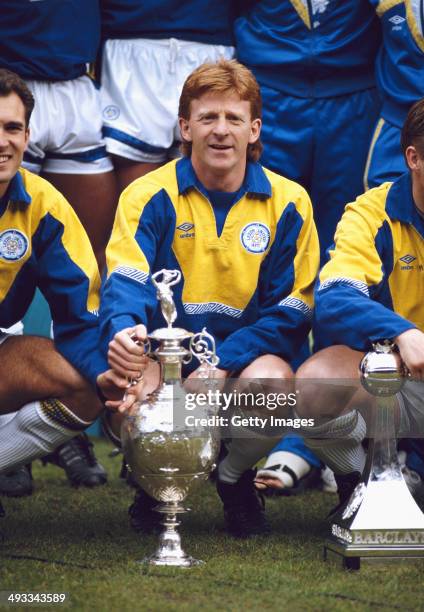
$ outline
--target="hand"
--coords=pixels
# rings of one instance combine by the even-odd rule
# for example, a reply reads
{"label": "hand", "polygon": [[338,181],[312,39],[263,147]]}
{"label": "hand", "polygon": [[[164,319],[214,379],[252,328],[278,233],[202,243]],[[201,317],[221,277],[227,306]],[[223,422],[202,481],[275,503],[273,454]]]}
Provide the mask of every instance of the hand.
{"label": "hand", "polygon": [[394,341],[398,347],[402,359],[414,379],[424,380],[424,333],[417,329],[411,329],[404,332],[394,339]]}
{"label": "hand", "polygon": [[97,377],[97,385],[103,395],[106,399],[105,406],[110,409],[117,410],[122,413],[127,411],[135,402],[139,400],[142,392],[143,384],[143,380],[128,388],[128,379],[118,375],[111,369],[104,372]]}
{"label": "hand", "polygon": [[138,325],[133,327],[124,329],[117,333],[109,344],[108,355],[108,361],[110,366],[119,376],[131,379],[138,379],[143,373],[147,366],[147,357],[144,353],[144,347],[136,342],[138,341],[142,343],[146,340],[147,335],[147,331],[144,325]]}

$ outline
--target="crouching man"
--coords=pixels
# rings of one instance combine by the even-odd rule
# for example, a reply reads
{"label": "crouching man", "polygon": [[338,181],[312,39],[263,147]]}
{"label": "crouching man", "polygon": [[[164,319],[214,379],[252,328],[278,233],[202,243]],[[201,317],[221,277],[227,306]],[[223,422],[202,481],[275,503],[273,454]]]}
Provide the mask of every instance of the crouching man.
{"label": "crouching man", "polygon": [[[365,457],[361,442],[366,432],[365,422],[357,408],[369,406],[370,397],[365,391],[349,383],[359,380],[359,364],[364,352],[371,349],[373,342],[388,339],[394,342],[414,380],[408,381],[398,396],[398,419],[400,433],[406,435],[424,431],[424,264],[424,99],[415,104],[409,112],[402,131],[402,147],[409,171],[392,183],[386,183],[369,191],[347,206],[336,232],[335,245],[330,252],[330,259],[320,273],[316,296],[316,338],[323,348],[308,360],[297,372],[301,390],[298,410],[301,415],[326,419],[305,434],[312,435],[307,444],[334,470],[339,489],[340,502],[344,503],[356,485],[364,467]],[[423,440],[416,441],[416,448],[424,459]],[[313,383],[327,378],[329,385]],[[343,378],[348,384],[332,385]]]}
{"label": "crouching man", "polygon": [[[96,261],[88,239],[77,217],[62,195],[43,179],[19,168],[29,137],[29,121],[34,102],[31,92],[16,74],[0,69],[0,328],[9,328],[25,314],[38,286],[50,305],[53,321],[54,341],[41,337],[14,335],[0,330],[0,472],[7,471],[49,453],[84,430],[97,416],[102,407],[95,389],[96,377],[108,367],[98,349],[99,276]],[[114,386],[109,377],[104,383],[111,394]],[[103,469],[99,467],[94,476],[107,479]]]}
{"label": "crouching man", "polygon": [[[134,332],[141,341],[149,331],[164,325],[150,275],[163,268],[180,270],[183,280],[174,290],[179,326],[197,332],[205,326],[217,341],[217,353],[220,359],[218,376],[223,379],[227,377],[292,379],[293,373],[289,364],[306,338],[310,326],[313,286],[319,259],[318,242],[309,198],[302,187],[263,168],[257,161],[260,155],[261,99],[258,85],[251,72],[235,61],[221,61],[216,64],[205,64],[193,72],[186,81],[180,98],[179,113],[183,157],[133,182],[122,195],[107,253],[108,274],[101,303],[101,335],[110,366],[118,376],[138,377],[144,369],[144,395],[157,386],[159,373],[157,365],[146,359],[131,338]],[[228,529],[235,537],[267,532],[263,509],[253,484],[255,463],[275,445],[276,438],[252,437],[232,439],[228,454],[219,464],[217,488],[222,500]],[[134,527],[147,528],[157,519],[151,509],[154,501],[140,490],[130,511]]]}

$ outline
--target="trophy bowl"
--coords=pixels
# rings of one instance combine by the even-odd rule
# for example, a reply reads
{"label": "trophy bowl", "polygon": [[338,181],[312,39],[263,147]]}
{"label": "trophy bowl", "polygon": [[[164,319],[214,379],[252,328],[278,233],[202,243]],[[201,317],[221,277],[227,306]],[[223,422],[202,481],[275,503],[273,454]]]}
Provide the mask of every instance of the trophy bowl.
{"label": "trophy bowl", "polygon": [[215,466],[215,462],[219,449],[219,437],[210,428],[174,428],[172,414],[169,414],[169,419],[163,419],[163,410],[158,410],[154,398],[150,397],[147,401],[136,405],[124,419],[121,432],[121,438],[125,456],[135,480],[149,495],[161,502],[180,503],[195,489],[197,484],[207,479]]}
{"label": "trophy bowl", "polygon": [[404,385],[406,372],[404,367],[401,361],[399,353],[395,352],[392,342],[386,343],[377,343],[373,345],[374,350],[365,355],[360,364],[360,368],[361,382],[364,388],[372,395],[382,397],[386,397],[394,395],[400,391]]}

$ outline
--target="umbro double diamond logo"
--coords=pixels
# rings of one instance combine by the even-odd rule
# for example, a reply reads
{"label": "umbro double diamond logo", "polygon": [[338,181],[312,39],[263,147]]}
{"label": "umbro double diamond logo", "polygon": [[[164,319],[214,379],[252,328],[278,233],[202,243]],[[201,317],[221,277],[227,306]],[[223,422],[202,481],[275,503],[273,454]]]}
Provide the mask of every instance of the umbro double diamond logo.
{"label": "umbro double diamond logo", "polygon": [[389,20],[393,25],[398,26],[402,23],[405,22],[405,18],[399,15],[392,16]]}
{"label": "umbro double diamond logo", "polygon": [[400,261],[408,265],[412,263],[415,259],[416,261],[416,257],[408,254],[400,258]]}
{"label": "umbro double diamond logo", "polygon": [[177,225],[177,229],[180,230],[184,232],[188,232],[192,229],[194,228],[194,224],[187,222],[185,222],[178,226]]}

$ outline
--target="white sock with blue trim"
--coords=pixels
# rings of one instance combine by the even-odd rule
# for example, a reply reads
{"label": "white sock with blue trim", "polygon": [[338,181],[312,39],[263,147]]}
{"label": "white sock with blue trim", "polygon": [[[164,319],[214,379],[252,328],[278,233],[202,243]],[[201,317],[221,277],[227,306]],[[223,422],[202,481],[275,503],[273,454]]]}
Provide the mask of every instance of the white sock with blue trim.
{"label": "white sock with blue trim", "polygon": [[9,422],[0,429],[0,471],[7,471],[41,457],[51,452],[58,446],[66,442],[89,426],[91,422],[83,421],[58,400],[46,400],[41,402],[34,402],[24,405]]}

